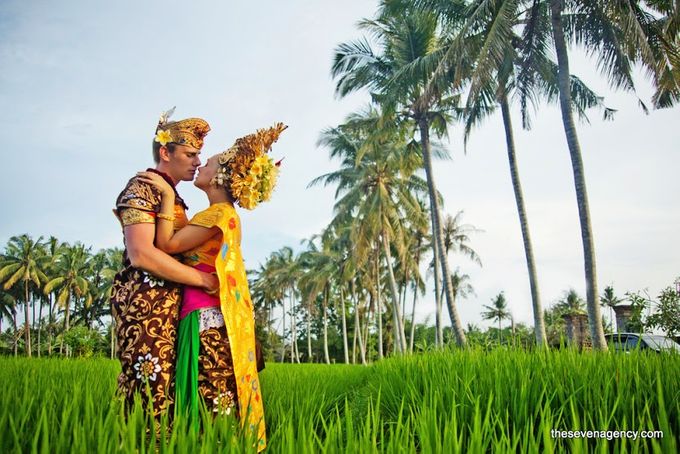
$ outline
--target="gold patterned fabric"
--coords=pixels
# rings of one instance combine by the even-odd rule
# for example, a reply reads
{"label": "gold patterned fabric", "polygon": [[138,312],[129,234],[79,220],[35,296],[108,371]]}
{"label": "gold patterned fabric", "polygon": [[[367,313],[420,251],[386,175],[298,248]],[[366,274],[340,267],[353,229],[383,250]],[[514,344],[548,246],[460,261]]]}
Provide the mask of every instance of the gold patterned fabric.
{"label": "gold patterned fabric", "polygon": [[261,452],[266,446],[266,433],[262,397],[257,366],[254,313],[248,286],[245,266],[240,246],[241,240],[241,226],[240,219],[233,205],[226,203],[215,203],[205,210],[196,214],[189,223],[207,228],[218,226],[222,233],[221,244],[198,247],[194,250],[185,252],[185,263],[194,266],[207,260],[214,265],[220,284],[220,307],[224,320],[225,326],[221,328],[230,350],[234,378],[236,383],[237,405],[241,422],[246,427],[258,435],[257,450]]}
{"label": "gold patterned fabric", "polygon": [[155,218],[152,212],[142,210],[134,208],[126,208],[121,210],[120,219],[121,223],[123,227],[136,224],[143,223],[150,223],[155,224]]}
{"label": "gold patterned fabric", "polygon": [[[123,259],[123,269],[115,276],[110,301],[115,327],[117,352],[122,368],[118,381],[119,392],[123,395],[129,405],[133,403],[135,393],[140,392],[145,405],[151,405],[155,416],[171,410],[174,398],[175,347],[181,290],[179,284],[163,280],[147,272],[132,266],[126,250]],[[155,215],[160,209],[161,196],[153,187],[132,178],[116,200],[116,211],[123,226],[155,219]],[[174,228],[178,229],[186,225],[187,220],[182,201],[177,199],[175,209],[176,219]],[[147,384],[151,395],[151,402],[147,401],[146,390]]]}
{"label": "gold patterned fabric", "polygon": [[198,390],[208,409],[216,413],[226,413],[233,414],[238,418],[238,412],[236,399],[237,393],[236,379],[234,374],[229,337],[223,329],[213,327],[200,332],[199,336],[200,342],[198,364],[199,375],[198,380]]}
{"label": "gold patterned fabric", "polygon": [[163,125],[159,125],[157,131],[162,130],[169,134],[170,142],[193,147],[200,150],[202,148],[204,138],[210,130],[209,124],[204,120],[200,118],[190,118],[174,122],[170,122]]}

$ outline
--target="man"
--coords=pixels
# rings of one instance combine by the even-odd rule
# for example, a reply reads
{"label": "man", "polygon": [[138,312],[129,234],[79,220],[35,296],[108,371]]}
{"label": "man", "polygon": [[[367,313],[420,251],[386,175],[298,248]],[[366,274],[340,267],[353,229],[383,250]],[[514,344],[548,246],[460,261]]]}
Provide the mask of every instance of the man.
{"label": "man", "polygon": [[[154,243],[156,219],[167,215],[160,214],[161,193],[154,187],[133,176],[118,197],[114,212],[119,219],[123,228],[125,247],[123,269],[114,279],[111,300],[112,313],[116,327],[117,349],[122,368],[118,381],[119,389],[130,405],[136,391],[140,391],[145,399],[149,391],[155,417],[170,409],[174,399],[175,347],[181,290],[181,284],[201,287],[214,292],[220,287],[216,276],[204,273],[182,264],[156,247]],[[210,129],[208,123],[198,117],[168,123],[170,112],[161,115],[153,145],[153,156],[157,167],[147,170],[159,174],[174,186],[180,181],[191,181],[200,163],[199,153],[203,145],[203,139]],[[176,194],[173,220],[175,231],[188,224],[183,200]]]}

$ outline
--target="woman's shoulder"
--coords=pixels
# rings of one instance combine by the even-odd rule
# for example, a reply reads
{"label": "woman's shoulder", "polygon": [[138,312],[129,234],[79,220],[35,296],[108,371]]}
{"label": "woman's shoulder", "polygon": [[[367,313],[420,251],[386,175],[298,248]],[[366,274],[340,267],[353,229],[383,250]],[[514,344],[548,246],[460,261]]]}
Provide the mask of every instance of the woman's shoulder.
{"label": "woman's shoulder", "polygon": [[217,203],[211,205],[207,208],[195,214],[190,221],[189,224],[196,225],[209,228],[227,221],[232,218],[237,216],[234,207],[227,203]]}

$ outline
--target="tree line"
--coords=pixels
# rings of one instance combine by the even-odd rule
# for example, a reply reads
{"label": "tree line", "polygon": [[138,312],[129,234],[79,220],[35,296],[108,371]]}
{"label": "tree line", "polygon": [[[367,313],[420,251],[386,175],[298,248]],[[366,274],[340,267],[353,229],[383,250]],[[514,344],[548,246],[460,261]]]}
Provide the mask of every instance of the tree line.
{"label": "tree line", "polygon": [[[267,345],[283,359],[300,360],[299,339],[305,341],[307,358],[331,362],[332,338],[337,333],[341,360],[349,362],[350,351],[363,362],[389,354],[413,351],[420,331],[413,314],[419,301],[425,301],[426,281],[431,278],[434,287],[435,319],[431,343],[439,348],[450,340],[460,347],[468,345],[472,327],[464,328],[455,304],[472,290],[468,275],[448,263],[457,253],[481,264],[469,241],[475,227],[462,223],[461,215],[445,216],[433,172],[436,159],[448,156],[440,141],[456,126],[467,140],[485,118],[500,110],[504,127],[508,160],[526,258],[533,316],[533,344],[543,347],[550,343],[550,321],[542,301],[513,134],[512,103],[519,107],[521,127],[530,129],[532,113],[549,102],[559,106],[572,166],[584,256],[585,308],[594,348],[606,350],[585,171],[575,121],[595,109],[611,120],[615,112],[569,68],[571,49],[579,48],[594,57],[601,73],[612,87],[636,95],[633,70],[640,66],[651,80],[655,93],[650,101],[638,100],[642,109],[673,107],[680,98],[680,11],[672,0],[609,2],[591,0],[383,0],[374,17],[358,23],[367,36],[337,45],[331,70],[339,97],[364,89],[371,95],[368,107],[348,115],[343,123],[322,131],[318,145],[341,163],[338,169],[314,179],[309,185],[333,185],[336,189],[334,216],[328,226],[305,242],[305,249],[297,254],[289,246],[275,252],[251,275],[253,298],[259,305],[259,327]],[[120,250],[91,251],[81,244],[63,245],[53,238],[45,241],[23,235],[11,238],[2,257],[2,319],[12,320],[14,333],[19,332],[15,308],[24,307],[23,340],[27,354],[41,351],[45,334],[50,353],[53,339],[68,332],[72,325],[94,328],[108,312],[107,286],[120,261]],[[497,300],[484,312],[492,321],[506,320]],[[628,296],[633,301],[652,301],[638,294]],[[452,326],[444,327],[443,310],[447,311]],[[274,320],[275,307],[281,307],[281,320]],[[314,355],[314,336],[322,351]],[[12,350],[17,351],[19,340],[16,335]]]}
{"label": "tree line", "polygon": [[[306,249],[296,256],[290,247],[277,251],[257,273],[258,295],[267,304],[280,303],[289,317],[290,358],[299,359],[297,316],[304,314],[308,356],[312,356],[311,333],[314,316],[320,312],[324,342],[323,359],[329,361],[326,343],[329,309],[338,308],[345,361],[349,352],[345,306],[353,307],[354,329],[352,344],[358,345],[362,362],[371,328],[375,334],[379,359],[387,342],[395,353],[412,350],[415,323],[407,330],[405,300],[409,290],[413,298],[412,315],[424,289],[421,262],[428,256],[435,289],[436,318],[434,344],[440,347],[444,341],[441,313],[445,303],[454,340],[461,347],[469,343],[455,304],[465,288],[464,275],[451,269],[448,255],[456,249],[474,259],[463,228],[458,239],[447,244],[442,199],[433,177],[434,158],[447,156],[438,139],[448,136],[450,127],[459,126],[466,141],[486,117],[500,110],[503,121],[508,159],[526,259],[531,293],[536,346],[548,345],[548,333],[516,156],[511,103],[518,103],[523,128],[530,129],[532,113],[542,105],[555,102],[559,106],[572,166],[584,256],[585,304],[592,344],[597,349],[606,350],[586,181],[575,118],[587,119],[587,109],[597,109],[610,121],[615,112],[569,68],[570,51],[576,47],[595,57],[601,73],[613,88],[626,90],[636,96],[633,69],[641,66],[650,77],[655,91],[650,103],[653,108],[671,108],[680,98],[680,12],[672,1],[607,2],[587,0],[383,0],[374,18],[361,20],[359,27],[367,36],[337,45],[331,71],[339,98],[361,89],[370,93],[369,107],[349,115],[342,124],[324,131],[318,143],[340,162],[340,169],[314,179],[311,184],[333,185],[336,189],[333,220],[323,231],[306,241]],[[488,316],[503,320],[502,311],[487,307]],[[649,103],[638,98],[640,107],[647,113]]]}
{"label": "tree line", "polygon": [[[62,355],[70,355],[75,345],[78,353],[91,352],[103,341],[98,331],[105,327],[112,350],[110,312],[109,296],[114,276],[122,266],[122,250],[118,248],[103,249],[93,253],[91,248],[79,243],[71,244],[63,242],[52,236],[45,240],[42,236],[34,239],[29,235],[23,234],[10,238],[0,257],[0,333],[4,321],[11,321],[13,327],[3,336],[11,345],[11,349],[16,356],[21,340],[26,356],[52,354],[55,349]],[[17,320],[18,311],[23,308],[24,325],[19,327]]]}

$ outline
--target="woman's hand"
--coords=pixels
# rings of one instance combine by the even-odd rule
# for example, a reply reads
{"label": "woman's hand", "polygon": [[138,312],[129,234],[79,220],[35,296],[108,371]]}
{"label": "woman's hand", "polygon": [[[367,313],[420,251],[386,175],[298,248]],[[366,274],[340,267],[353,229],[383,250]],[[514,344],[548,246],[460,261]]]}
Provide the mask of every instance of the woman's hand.
{"label": "woman's hand", "polygon": [[137,175],[140,180],[150,184],[154,186],[161,191],[162,196],[165,197],[170,195],[174,195],[174,188],[161,176],[156,173],[147,171],[145,172],[138,172]]}

